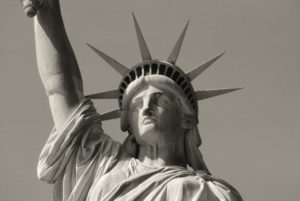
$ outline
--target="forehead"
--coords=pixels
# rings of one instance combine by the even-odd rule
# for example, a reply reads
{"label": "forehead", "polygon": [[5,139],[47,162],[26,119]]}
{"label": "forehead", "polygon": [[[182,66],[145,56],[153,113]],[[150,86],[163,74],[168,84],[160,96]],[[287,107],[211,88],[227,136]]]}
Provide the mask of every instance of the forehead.
{"label": "forehead", "polygon": [[133,97],[133,99],[134,99],[150,96],[154,94],[160,93],[158,94],[163,94],[170,98],[174,98],[176,96],[169,91],[165,89],[157,87],[158,86],[148,85],[146,86],[141,89],[137,91]]}

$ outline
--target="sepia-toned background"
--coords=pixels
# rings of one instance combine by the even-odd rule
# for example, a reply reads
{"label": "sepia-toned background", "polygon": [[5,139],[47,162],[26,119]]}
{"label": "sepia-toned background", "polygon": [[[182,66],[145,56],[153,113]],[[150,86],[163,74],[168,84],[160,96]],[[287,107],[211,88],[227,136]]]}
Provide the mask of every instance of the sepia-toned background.
{"label": "sepia-toned background", "polygon": [[[131,12],[135,13],[147,42],[153,58],[166,59],[176,41],[186,22],[190,19],[190,25],[177,64],[186,71],[224,51],[228,53],[193,82],[195,89],[206,89],[238,87],[244,87],[243,90],[200,102],[199,127],[203,141],[201,149],[207,164],[213,174],[226,180],[238,189],[245,201],[295,201],[300,200],[299,188],[300,184],[300,78],[300,1],[296,0],[161,0],[96,0],[61,0],[62,10],[66,28],[77,57],[84,81],[85,94],[114,89],[119,85],[120,76],[86,46],[86,41],[107,53],[129,67],[141,61],[132,19]],[[52,201],[51,186],[36,179],[36,167],[38,156],[52,128],[53,124],[46,96],[39,78],[36,65],[32,19],[25,17],[20,4],[17,0],[1,0],[0,5],[0,161],[0,201],[33,201],[37,200]],[[120,133],[119,120],[104,122],[104,130],[116,139],[123,140],[126,133]],[[117,107],[117,101],[94,101],[100,113]]]}

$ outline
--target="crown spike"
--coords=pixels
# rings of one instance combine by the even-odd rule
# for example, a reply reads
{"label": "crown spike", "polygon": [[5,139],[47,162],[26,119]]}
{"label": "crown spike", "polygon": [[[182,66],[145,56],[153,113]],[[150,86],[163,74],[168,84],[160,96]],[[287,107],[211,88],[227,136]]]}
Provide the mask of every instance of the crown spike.
{"label": "crown spike", "polygon": [[195,68],[188,72],[187,75],[191,82],[193,80],[209,67],[217,60],[226,53],[224,52],[206,62]]}
{"label": "crown spike", "polygon": [[149,50],[146,43],[139,26],[137,22],[136,18],[133,12],[132,12],[135,28],[138,40],[139,45],[142,58],[143,61],[152,60]]}
{"label": "crown spike", "polygon": [[104,121],[114,119],[120,118],[121,113],[120,110],[121,109],[114,109],[114,110],[104,113],[101,115],[100,116],[101,120]]}
{"label": "crown spike", "polygon": [[104,53],[101,51],[97,49],[91,45],[87,43],[88,46],[94,51],[104,60],[119,73],[123,76],[126,75],[129,70],[128,68],[121,64],[117,61]]}
{"label": "crown spike", "polygon": [[119,94],[119,90],[110,90],[112,91],[108,91],[94,94],[87,95],[86,98],[95,99],[118,99]]}
{"label": "crown spike", "polygon": [[209,98],[220,95],[232,92],[238,90],[243,89],[241,88],[232,88],[230,89],[221,89],[213,90],[197,91],[195,92],[197,100],[201,100]]}
{"label": "crown spike", "polygon": [[167,60],[170,63],[175,64],[177,59],[183,42],[186,32],[186,31],[188,27],[189,21],[188,21],[185,27],[176,43],[172,51]]}

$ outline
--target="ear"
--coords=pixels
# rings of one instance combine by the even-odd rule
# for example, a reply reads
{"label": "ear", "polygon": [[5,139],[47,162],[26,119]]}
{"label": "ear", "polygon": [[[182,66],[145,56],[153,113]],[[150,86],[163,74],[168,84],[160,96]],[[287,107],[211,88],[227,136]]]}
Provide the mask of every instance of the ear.
{"label": "ear", "polygon": [[121,114],[120,117],[121,121],[120,124],[121,130],[125,132],[126,131],[127,131],[130,126],[129,121],[129,112],[126,110],[121,110]]}
{"label": "ear", "polygon": [[184,114],[182,123],[182,127],[187,130],[191,130],[194,126],[194,122],[193,118],[194,119],[193,115],[185,114]]}

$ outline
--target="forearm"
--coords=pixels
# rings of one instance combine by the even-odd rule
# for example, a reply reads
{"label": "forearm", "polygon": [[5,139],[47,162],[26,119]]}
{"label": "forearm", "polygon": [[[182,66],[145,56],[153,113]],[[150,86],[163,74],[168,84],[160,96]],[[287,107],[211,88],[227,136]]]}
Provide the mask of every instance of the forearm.
{"label": "forearm", "polygon": [[56,126],[61,126],[71,112],[73,108],[75,108],[83,98],[83,90],[82,81],[78,65],[73,51],[66,33],[60,11],[59,2],[51,2],[51,6],[46,5],[41,8],[34,20],[36,48],[36,50],[39,72],[47,94],[48,95],[51,109]]}

